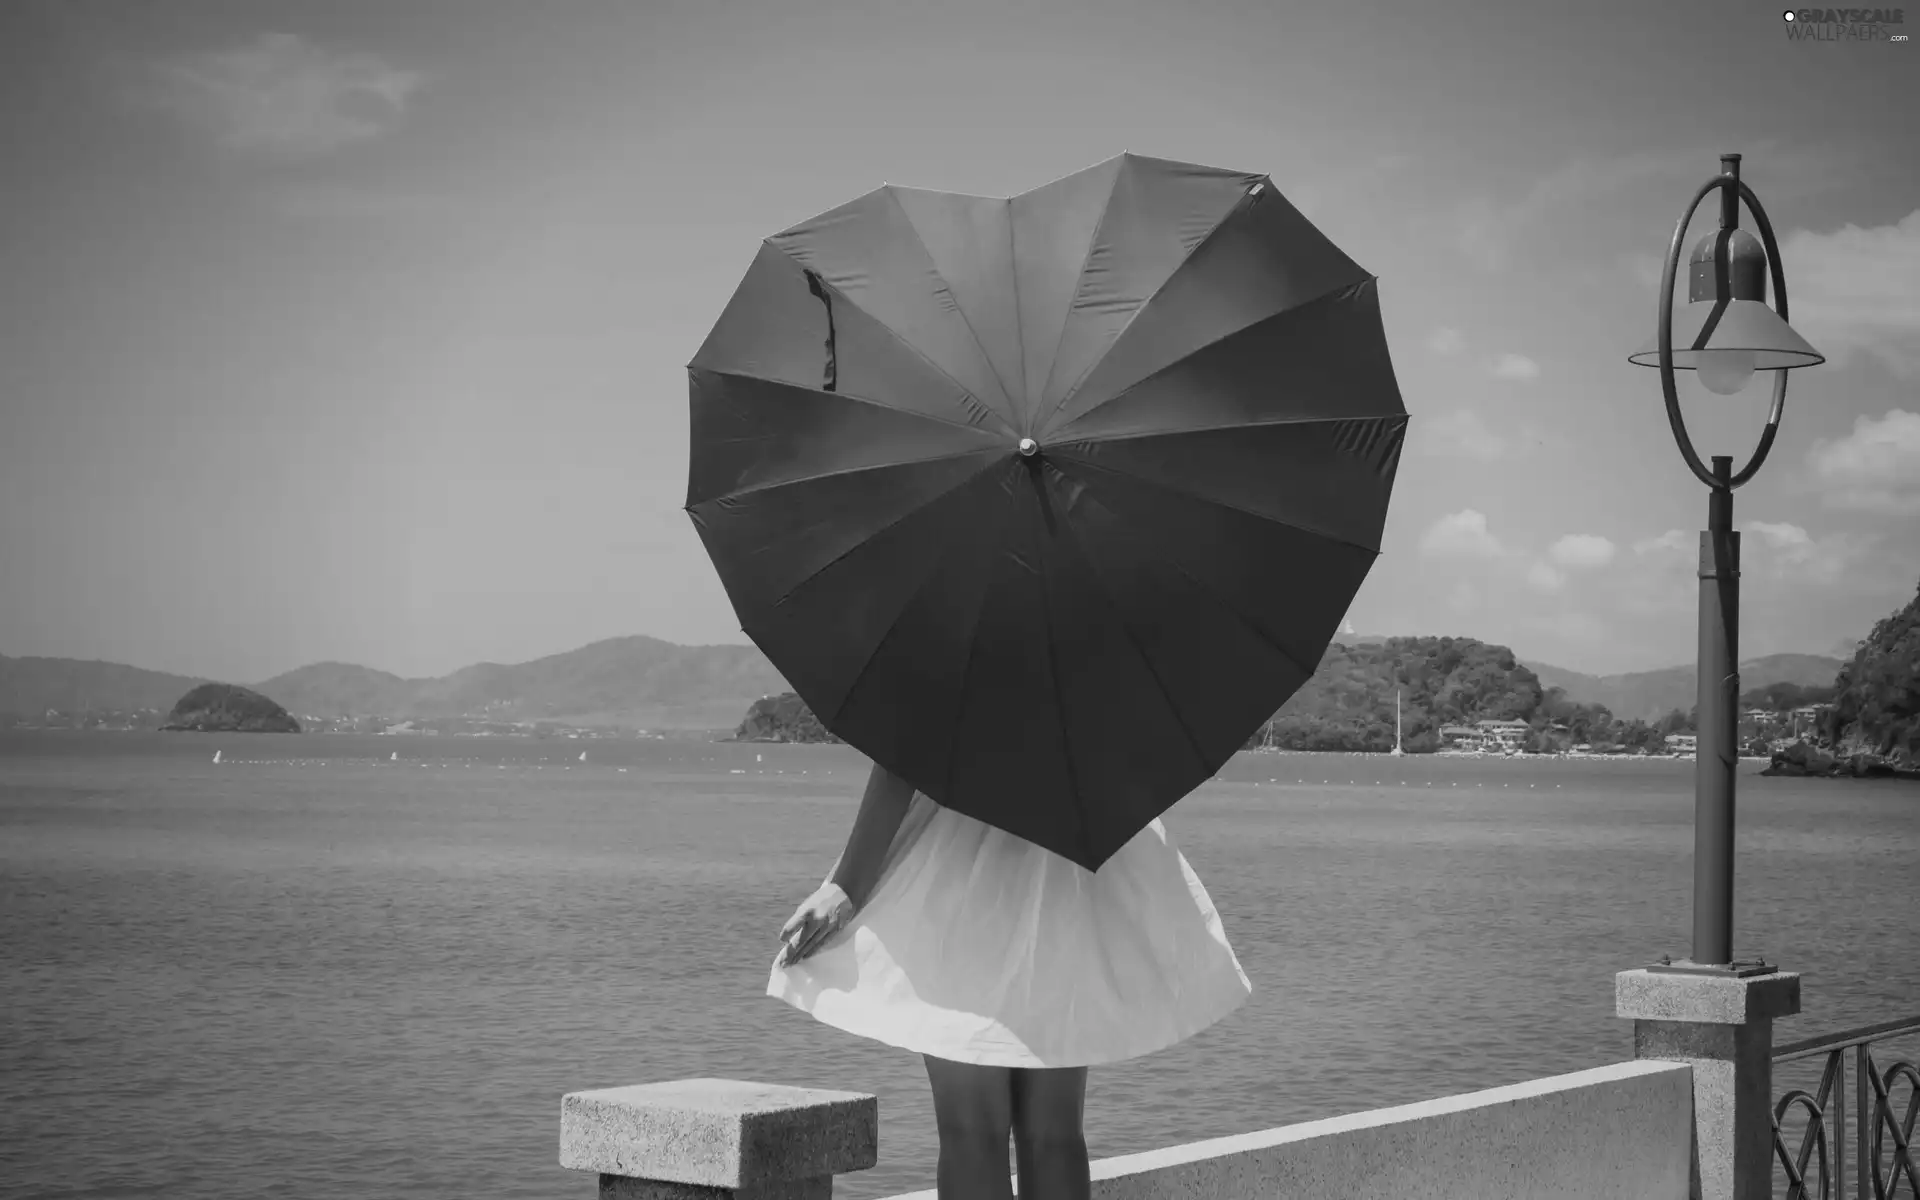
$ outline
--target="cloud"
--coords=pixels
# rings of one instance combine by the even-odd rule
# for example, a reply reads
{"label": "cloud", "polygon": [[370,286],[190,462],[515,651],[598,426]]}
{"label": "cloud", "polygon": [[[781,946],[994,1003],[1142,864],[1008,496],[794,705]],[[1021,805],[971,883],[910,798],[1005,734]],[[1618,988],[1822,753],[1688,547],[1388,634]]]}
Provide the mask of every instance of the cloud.
{"label": "cloud", "polygon": [[1670,555],[1695,549],[1698,542],[1698,535],[1677,529],[1671,529],[1662,534],[1634,542],[1631,547],[1636,556]]}
{"label": "cloud", "polygon": [[1489,368],[1491,373],[1495,378],[1524,381],[1537,378],[1540,374],[1540,367],[1534,360],[1522,355],[1508,353],[1500,356]]}
{"label": "cloud", "polygon": [[1354,635],[1358,632],[1349,618],[1343,618],[1339,629],[1339,633],[1347,635]]}
{"label": "cloud", "polygon": [[1617,547],[1605,536],[1581,534],[1566,534],[1549,546],[1548,555],[1553,562],[1565,567],[1588,568],[1605,566],[1614,560]]}
{"label": "cloud", "polygon": [[1814,347],[1839,366],[1862,350],[1879,360],[1890,372],[1902,379],[1920,376],[1920,282],[1920,209],[1895,224],[1863,228],[1850,224],[1828,234],[1795,229],[1782,240],[1781,253],[1787,272],[1790,322]]}
{"label": "cloud", "polygon": [[1644,617],[1668,618],[1698,607],[1698,533],[1673,528],[1661,534],[1632,542],[1630,555],[1617,558],[1614,569],[1598,577],[1624,613]]}
{"label": "cloud", "polygon": [[1422,420],[1413,426],[1415,445],[1425,454],[1443,457],[1466,458],[1487,462],[1518,456],[1525,450],[1560,444],[1562,439],[1535,424],[1503,422],[1498,428],[1490,424],[1474,409],[1457,409]]}
{"label": "cloud", "polygon": [[1497,460],[1513,449],[1513,439],[1489,426],[1473,409],[1461,409],[1438,415],[1415,426],[1422,445],[1428,453],[1488,461]]}
{"label": "cloud", "polygon": [[1464,349],[1464,337],[1458,329],[1447,327],[1441,327],[1434,330],[1429,336],[1426,343],[1429,349],[1438,354],[1445,356],[1457,355]]}
{"label": "cloud", "polygon": [[1920,414],[1895,408],[1879,418],[1859,416],[1851,433],[1837,439],[1816,441],[1807,457],[1812,476],[1826,506],[1835,509],[1898,515],[1920,514]]}
{"label": "cloud", "polygon": [[1777,578],[1828,585],[1839,582],[1870,545],[1867,539],[1841,532],[1818,539],[1795,524],[1751,521],[1743,525],[1744,545],[1752,545],[1760,554],[1750,556]]}
{"label": "cloud", "polygon": [[1529,566],[1526,576],[1527,583],[1536,590],[1547,593],[1557,592],[1565,585],[1567,578],[1565,574],[1548,562],[1537,560]]}
{"label": "cloud", "polygon": [[[1872,537],[1842,530],[1817,536],[1801,526],[1787,522],[1748,521],[1742,525],[1743,606],[1750,618],[1761,619],[1762,610],[1796,613],[1799,628],[1822,619],[1817,615],[1840,599],[1872,592],[1884,585],[1878,562],[1895,556],[1875,553],[1876,543]],[[1696,611],[1699,601],[1699,533],[1676,529],[1632,543],[1630,554],[1616,556],[1609,569],[1593,577],[1621,615],[1685,623],[1683,614]]]}
{"label": "cloud", "polygon": [[319,154],[379,135],[402,114],[424,80],[419,73],[394,67],[375,55],[328,50],[294,33],[267,33],[242,46],[161,63],[157,71],[161,102],[208,131],[225,147],[298,156]]}
{"label": "cloud", "polygon": [[1534,560],[1526,574],[1526,582],[1536,590],[1545,593],[1557,593],[1566,586],[1570,570],[1592,569],[1606,566],[1614,561],[1617,551],[1615,544],[1604,536],[1584,534],[1567,534],[1559,538],[1548,547],[1545,558]]}
{"label": "cloud", "polygon": [[1429,555],[1483,558],[1496,558],[1505,555],[1505,548],[1488,530],[1485,514],[1473,509],[1464,509],[1459,512],[1442,516],[1422,535],[1419,545],[1422,552]]}

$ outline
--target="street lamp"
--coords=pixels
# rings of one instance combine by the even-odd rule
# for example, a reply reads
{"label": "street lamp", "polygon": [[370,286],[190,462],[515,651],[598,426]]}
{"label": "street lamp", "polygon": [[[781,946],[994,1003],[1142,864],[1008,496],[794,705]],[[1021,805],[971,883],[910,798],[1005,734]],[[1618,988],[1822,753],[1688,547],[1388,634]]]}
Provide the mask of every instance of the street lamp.
{"label": "street lamp", "polygon": [[[1751,189],[1739,180],[1740,154],[1721,155],[1722,173],[1701,185],[1674,230],[1662,278],[1655,336],[1629,361],[1659,369],[1670,427],[1689,469],[1710,489],[1708,528],[1700,537],[1695,841],[1692,956],[1684,960],[1664,959],[1649,971],[1738,976],[1762,975],[1777,969],[1761,961],[1735,962],[1732,955],[1732,920],[1735,768],[1737,763],[1739,536],[1732,528],[1732,490],[1751,480],[1772,447],[1783,410],[1788,370],[1826,361],[1786,323],[1787,299],[1780,253],[1770,222]],[[1730,456],[1713,456],[1710,470],[1694,451],[1679,408],[1674,370],[1695,370],[1704,388],[1728,396],[1747,385],[1755,371],[1774,371],[1774,394],[1766,425],[1750,462],[1735,475]],[[1689,306],[1676,315],[1672,296],[1682,240],[1693,214],[1707,194],[1720,191],[1720,228],[1697,242],[1689,262]],[[1742,200],[1755,220],[1765,245],[1737,226]],[[1765,279],[1770,266],[1774,309],[1765,305]]]}

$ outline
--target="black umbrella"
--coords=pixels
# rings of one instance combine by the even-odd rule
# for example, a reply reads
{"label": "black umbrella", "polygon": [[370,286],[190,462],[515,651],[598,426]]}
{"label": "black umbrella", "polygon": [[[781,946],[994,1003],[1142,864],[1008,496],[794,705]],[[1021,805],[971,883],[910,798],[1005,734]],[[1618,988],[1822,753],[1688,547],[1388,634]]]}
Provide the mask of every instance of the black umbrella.
{"label": "black umbrella", "polygon": [[1217,771],[1311,674],[1376,556],[1407,419],[1392,372],[1373,279],[1322,235],[1262,177],[1127,154],[1008,200],[887,186],[768,239],[690,368],[692,448],[687,506],[744,629],[829,730],[938,801],[1095,869],[1148,823]]}

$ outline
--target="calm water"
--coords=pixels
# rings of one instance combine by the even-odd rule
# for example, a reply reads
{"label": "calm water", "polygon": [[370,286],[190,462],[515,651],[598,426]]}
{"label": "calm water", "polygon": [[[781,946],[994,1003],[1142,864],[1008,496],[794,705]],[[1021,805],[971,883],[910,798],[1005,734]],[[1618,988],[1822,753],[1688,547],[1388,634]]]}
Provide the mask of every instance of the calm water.
{"label": "calm water", "polygon": [[[840,1181],[839,1195],[868,1198],[932,1184],[932,1112],[918,1058],[831,1030],[761,994],[778,927],[839,851],[865,768],[844,748],[283,736],[0,734],[0,1195],[30,1197],[590,1197],[593,1179],[557,1167],[558,1100],[565,1091],[702,1075],[869,1091],[881,1100],[880,1167]],[[1216,901],[1257,993],[1237,1015],[1185,1045],[1092,1075],[1088,1134],[1096,1157],[1485,1087],[1629,1058],[1629,1029],[1612,1014],[1612,973],[1688,947],[1692,797],[1688,762],[1525,763],[1413,758],[1244,755],[1167,819]],[[1920,787],[1764,778],[1742,778],[1736,946],[1803,971],[1807,1013],[1778,1029],[1788,1039],[1920,1010]]]}

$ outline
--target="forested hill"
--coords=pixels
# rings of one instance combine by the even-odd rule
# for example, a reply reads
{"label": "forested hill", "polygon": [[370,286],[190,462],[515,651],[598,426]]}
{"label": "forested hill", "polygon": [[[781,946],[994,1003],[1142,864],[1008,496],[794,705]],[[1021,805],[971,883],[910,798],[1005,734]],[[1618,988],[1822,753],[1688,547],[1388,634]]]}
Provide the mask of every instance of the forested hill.
{"label": "forested hill", "polygon": [[[1395,637],[1374,644],[1330,645],[1313,677],[1280,709],[1273,722],[1271,743],[1282,748],[1310,750],[1388,750],[1394,745],[1396,689],[1401,693],[1404,747],[1411,752],[1436,749],[1441,726],[1485,720],[1532,720],[1541,710],[1547,695],[1535,673],[1517,661],[1510,649],[1464,637]],[[1254,738],[1255,744],[1268,740],[1263,730]]]}
{"label": "forested hill", "polygon": [[1920,589],[1912,601],[1878,623],[1835,678],[1836,693],[1827,731],[1832,744],[1846,751],[1880,755],[1911,766],[1920,765]]}

